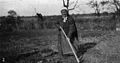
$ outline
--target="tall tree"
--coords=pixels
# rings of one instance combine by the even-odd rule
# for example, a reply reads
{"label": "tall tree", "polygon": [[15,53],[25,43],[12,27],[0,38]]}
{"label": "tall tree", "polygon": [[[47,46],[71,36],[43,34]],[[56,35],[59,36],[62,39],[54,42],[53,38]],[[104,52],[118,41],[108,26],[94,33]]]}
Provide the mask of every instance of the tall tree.
{"label": "tall tree", "polygon": [[[63,0],[63,6],[67,8],[69,10],[73,10],[77,7],[78,1],[78,0],[71,2],[69,1],[71,0]],[[73,8],[70,8],[71,7]]]}

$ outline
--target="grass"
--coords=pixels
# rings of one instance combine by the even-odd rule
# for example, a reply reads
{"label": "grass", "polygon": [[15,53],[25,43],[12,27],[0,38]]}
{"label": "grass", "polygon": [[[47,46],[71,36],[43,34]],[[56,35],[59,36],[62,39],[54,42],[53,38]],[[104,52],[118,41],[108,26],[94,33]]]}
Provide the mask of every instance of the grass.
{"label": "grass", "polygon": [[[47,63],[57,63],[60,59],[58,54],[53,54],[54,51],[52,50],[51,46],[54,45],[57,47],[58,37],[57,38],[58,30],[55,28],[52,28],[50,29],[29,30],[23,30],[19,32],[10,32],[0,33],[0,58],[6,57],[6,62],[19,63],[38,63],[42,62]],[[83,62],[81,63],[119,63],[120,61],[120,43],[119,43],[120,41],[119,36],[120,38],[120,33],[115,31],[107,30],[108,31],[104,30],[91,30],[93,26],[93,28],[97,25],[92,26],[91,23],[92,22],[83,22],[86,21],[92,21],[93,23],[97,24],[96,20],[99,22],[99,19],[94,19],[93,18],[90,20],[90,18],[84,19],[86,18],[79,20],[76,22],[79,36],[80,44],[93,43],[98,43],[93,47],[91,48],[86,50],[83,55]],[[62,59],[63,63],[76,63],[76,61],[74,57],[72,56],[68,56],[70,57],[62,57]],[[100,19],[104,21],[108,19],[103,18],[105,19]],[[44,55],[49,55],[46,57],[44,57]],[[21,58],[17,59],[15,59],[19,57]],[[86,27],[87,29],[84,28]],[[90,25],[87,25],[88,24]],[[92,27],[89,27],[90,26]]]}
{"label": "grass", "polygon": [[[16,62],[19,63],[36,63],[40,61],[43,61],[44,59],[44,62],[48,63],[48,59],[50,63],[55,62],[55,59],[59,58],[58,57],[57,55],[57,57],[53,55],[53,56],[46,57],[42,57],[41,54],[41,52],[42,52],[51,45],[56,43],[57,41],[57,34],[58,33],[54,34],[56,31],[57,30],[52,31],[54,30],[49,30],[45,31],[45,29],[43,32],[39,31],[39,32],[34,31],[34,33],[32,30],[32,36],[29,36],[30,32],[26,32],[26,33],[24,32],[23,34],[25,33],[25,34],[28,33],[28,35],[22,35],[22,33],[19,35],[18,34],[16,35],[21,37],[21,38],[14,40],[13,38],[11,42],[6,42],[6,43],[4,42],[0,44],[4,45],[0,47],[2,47],[0,50],[6,53],[0,53],[3,55],[0,55],[4,57],[4,56],[8,57],[7,56],[11,57],[13,58],[12,59],[11,60],[14,59],[13,57],[17,57],[12,55],[14,54],[15,55],[19,55],[21,53],[29,52],[29,51],[37,49],[36,50],[42,51],[40,52],[33,55],[31,55],[27,57],[20,58],[20,60]],[[94,47],[93,48],[86,50],[88,51],[84,53],[83,58],[84,59],[83,63],[98,63],[113,62],[115,63],[119,62],[119,51],[120,53],[119,48],[120,50],[119,45],[120,45],[119,40],[120,42],[119,37],[119,35],[114,32],[107,32],[103,34],[102,33],[104,32],[98,32],[94,34],[97,36],[93,36],[93,32],[86,31],[89,32],[87,36],[85,33],[87,32],[80,32],[84,34],[81,34],[86,36],[82,37],[82,43],[86,43],[93,42],[99,43]],[[70,56],[72,57],[67,57],[62,59],[63,62],[68,63],[76,62],[74,57]],[[97,33],[100,34],[102,35],[97,35]],[[54,59],[54,60],[52,59],[53,57]],[[12,46],[7,46],[10,45]],[[50,51],[45,51],[48,52]],[[70,60],[71,58],[71,62]],[[6,49],[3,49],[4,48]],[[115,58],[117,59],[114,59]]]}

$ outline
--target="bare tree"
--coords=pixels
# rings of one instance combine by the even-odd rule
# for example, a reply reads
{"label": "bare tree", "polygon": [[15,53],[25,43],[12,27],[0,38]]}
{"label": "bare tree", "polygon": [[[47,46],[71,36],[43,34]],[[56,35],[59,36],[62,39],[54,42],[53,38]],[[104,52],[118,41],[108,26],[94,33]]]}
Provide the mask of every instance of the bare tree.
{"label": "bare tree", "polygon": [[114,5],[116,9],[116,13],[120,13],[120,1],[118,0],[112,0],[111,3],[112,4]]}
{"label": "bare tree", "polygon": [[[78,1],[78,0],[71,2],[69,1],[71,0],[65,0],[67,1],[63,0],[63,6],[67,8],[69,10],[73,10],[77,7]],[[71,8],[69,7],[74,6]]]}
{"label": "bare tree", "polygon": [[111,10],[113,10],[114,14],[113,12],[113,16],[112,19],[114,19],[113,23],[112,21],[113,25],[112,29],[116,29],[116,27],[118,23],[116,23],[120,20],[118,19],[120,15],[120,0],[106,0],[108,1],[103,1],[100,3],[104,6],[106,6],[108,7],[104,9]]}
{"label": "bare tree", "polygon": [[115,14],[116,15],[120,15],[120,0],[109,0],[107,1],[102,1],[101,4],[105,6],[105,5],[109,5],[107,6],[108,8],[106,9],[110,9],[109,10],[111,9],[114,10]]}
{"label": "bare tree", "polygon": [[101,10],[100,6],[101,6],[100,2],[99,2],[96,0],[92,0],[88,3],[87,3],[90,7],[94,9],[97,16],[100,16],[100,12]]}

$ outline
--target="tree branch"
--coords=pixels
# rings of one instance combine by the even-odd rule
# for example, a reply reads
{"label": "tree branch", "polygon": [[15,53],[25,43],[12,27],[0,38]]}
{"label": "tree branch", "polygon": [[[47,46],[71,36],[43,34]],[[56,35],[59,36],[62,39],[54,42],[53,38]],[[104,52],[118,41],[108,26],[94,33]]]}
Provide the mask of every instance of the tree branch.
{"label": "tree branch", "polygon": [[78,1],[79,0],[77,0],[73,8],[67,10],[74,10],[76,8]]}
{"label": "tree branch", "polygon": [[65,6],[65,1],[63,0],[63,6],[66,7],[68,6],[66,4]]}

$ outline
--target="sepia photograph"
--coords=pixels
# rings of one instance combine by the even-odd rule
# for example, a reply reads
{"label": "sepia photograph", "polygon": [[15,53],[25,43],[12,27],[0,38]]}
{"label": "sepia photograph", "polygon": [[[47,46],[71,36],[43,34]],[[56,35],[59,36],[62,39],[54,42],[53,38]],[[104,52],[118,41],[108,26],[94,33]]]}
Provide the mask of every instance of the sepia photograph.
{"label": "sepia photograph", "polygon": [[0,0],[0,63],[120,63],[120,0]]}

